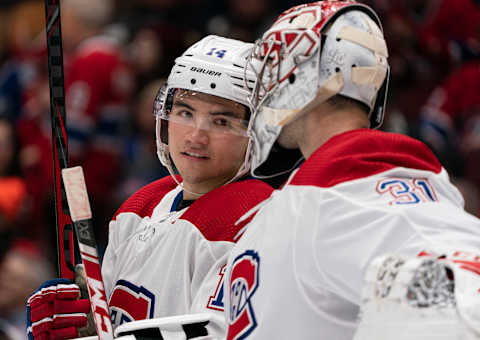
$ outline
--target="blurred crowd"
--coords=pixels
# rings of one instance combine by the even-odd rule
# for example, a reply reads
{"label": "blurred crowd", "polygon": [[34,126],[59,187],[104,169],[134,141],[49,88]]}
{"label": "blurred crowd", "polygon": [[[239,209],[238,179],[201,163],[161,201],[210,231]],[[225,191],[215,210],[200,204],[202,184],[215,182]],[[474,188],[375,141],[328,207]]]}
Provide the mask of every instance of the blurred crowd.
{"label": "blurred crowd", "polygon": [[[62,26],[70,165],[80,164],[84,167],[100,248],[105,247],[108,221],[123,200],[143,185],[168,174],[156,158],[155,131],[152,104],[157,90],[164,83],[175,58],[188,46],[209,33],[254,42],[284,9],[305,1],[271,0],[101,0],[62,0]],[[31,291],[47,278],[55,276],[56,250],[49,92],[46,55],[45,12],[43,0],[0,0],[0,279],[0,338],[18,339],[24,337],[24,301]],[[390,54],[391,75],[386,117],[382,129],[407,134],[423,140],[433,149],[464,196],[467,210],[479,216],[480,167],[480,0],[363,0],[376,10],[382,20]]]}

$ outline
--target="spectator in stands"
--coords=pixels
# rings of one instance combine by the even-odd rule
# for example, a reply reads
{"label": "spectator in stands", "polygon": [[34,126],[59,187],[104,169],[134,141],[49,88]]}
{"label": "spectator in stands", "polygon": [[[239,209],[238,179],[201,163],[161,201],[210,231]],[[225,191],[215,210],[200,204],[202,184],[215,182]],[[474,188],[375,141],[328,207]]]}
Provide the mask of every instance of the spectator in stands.
{"label": "spectator in stands", "polygon": [[[65,51],[69,56],[65,73],[66,107],[68,116],[67,127],[71,165],[82,165],[83,167],[96,221],[97,230],[104,228],[114,211],[113,196],[123,164],[121,153],[124,148],[124,140],[129,114],[128,110],[134,82],[132,73],[124,58],[122,46],[102,34],[107,25],[111,21],[114,4],[112,0],[69,0],[62,2],[62,30]],[[99,238],[101,243],[105,234],[100,231]]]}
{"label": "spectator in stands", "polygon": [[0,259],[2,258],[6,249],[8,248],[9,242],[14,232],[19,233],[24,225],[25,215],[27,212],[27,193],[25,181],[19,175],[17,142],[14,128],[11,122],[4,118],[0,118]]}
{"label": "spectator in stands", "polygon": [[[276,13],[272,9],[272,4],[270,0],[228,0],[224,11],[212,17],[207,21],[206,30],[208,33],[217,34],[247,41],[253,41],[259,38],[261,34],[273,21]],[[213,6],[218,6],[216,2]]]}
{"label": "spectator in stands", "polygon": [[129,139],[125,155],[125,176],[122,183],[118,197],[118,206],[131,195],[145,185],[169,174],[167,169],[158,162],[158,158],[156,154],[155,135],[155,127],[152,123],[152,112],[153,102],[156,94],[165,82],[165,79],[157,79],[146,85],[135,98],[132,119],[133,130]]}
{"label": "spectator in stands", "polygon": [[13,340],[23,340],[26,338],[25,331],[26,318],[25,307],[26,301],[32,290],[33,290],[44,281],[54,275],[51,267],[39,248],[29,241],[20,239],[16,240],[4,258],[0,263],[0,296],[0,331],[7,335],[8,339]]}

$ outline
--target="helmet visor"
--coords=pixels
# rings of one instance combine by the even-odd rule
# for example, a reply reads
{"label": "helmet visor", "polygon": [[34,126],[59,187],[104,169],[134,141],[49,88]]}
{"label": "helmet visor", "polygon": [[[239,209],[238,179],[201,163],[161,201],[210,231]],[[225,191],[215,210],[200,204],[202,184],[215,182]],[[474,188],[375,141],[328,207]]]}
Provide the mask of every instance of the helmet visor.
{"label": "helmet visor", "polygon": [[[160,96],[164,95],[163,99],[158,97],[158,105],[154,106],[154,114],[160,119],[175,124],[194,129],[199,129],[207,131],[216,136],[226,135],[230,134],[247,137],[248,120],[246,119],[248,115],[248,110],[244,105],[235,102],[231,100],[200,92],[174,88],[158,92]],[[197,100],[215,104],[215,109],[211,109],[203,111],[191,103]]]}

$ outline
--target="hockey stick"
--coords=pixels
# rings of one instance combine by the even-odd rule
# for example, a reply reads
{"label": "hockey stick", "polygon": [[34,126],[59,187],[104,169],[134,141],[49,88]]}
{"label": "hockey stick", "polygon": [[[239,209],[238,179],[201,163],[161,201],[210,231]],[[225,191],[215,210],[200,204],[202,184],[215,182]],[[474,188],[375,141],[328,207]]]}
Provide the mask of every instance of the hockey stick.
{"label": "hockey stick", "polygon": [[60,170],[68,166],[67,137],[65,126],[66,121],[64,82],[63,58],[60,15],[60,0],[45,0],[46,27],[49,83],[50,91],[50,102],[52,133],[52,145],[54,176],[54,190],[56,225],[57,253],[58,257],[58,276],[74,280],[74,271],[75,257],[74,238],[71,221],[65,199],[65,193],[61,178]]}
{"label": "hockey stick", "polygon": [[100,340],[113,340],[113,332],[101,271],[92,222],[92,216],[83,172],[81,166],[77,167],[62,169],[62,176],[65,187],[68,204],[74,225],[81,256],[82,262],[84,266],[87,279],[87,285],[90,298],[91,309],[93,313],[98,336]]}

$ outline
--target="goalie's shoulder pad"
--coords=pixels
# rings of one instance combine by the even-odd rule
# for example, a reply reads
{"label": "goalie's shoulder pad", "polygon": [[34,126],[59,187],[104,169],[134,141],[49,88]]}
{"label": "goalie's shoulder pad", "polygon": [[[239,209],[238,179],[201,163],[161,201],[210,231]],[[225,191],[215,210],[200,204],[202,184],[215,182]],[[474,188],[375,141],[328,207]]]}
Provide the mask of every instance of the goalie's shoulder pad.
{"label": "goalie's shoulder pad", "polygon": [[[167,193],[176,188],[177,184],[171,176],[167,176],[148,184],[140,189],[127,199],[117,211],[112,219],[115,220],[120,213],[131,212],[136,214],[141,217],[150,216],[154,209]],[[181,180],[180,176],[176,177],[180,182]]]}
{"label": "goalie's shoulder pad", "polygon": [[274,189],[263,181],[252,179],[247,179],[222,186],[200,197],[182,214],[181,219],[187,220],[194,224],[203,235],[207,239],[211,241],[228,241],[233,242],[235,236],[242,227],[251,220],[251,217],[239,223],[236,222],[250,210],[270,196]]}

